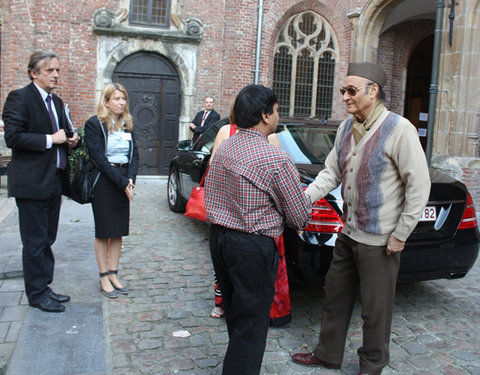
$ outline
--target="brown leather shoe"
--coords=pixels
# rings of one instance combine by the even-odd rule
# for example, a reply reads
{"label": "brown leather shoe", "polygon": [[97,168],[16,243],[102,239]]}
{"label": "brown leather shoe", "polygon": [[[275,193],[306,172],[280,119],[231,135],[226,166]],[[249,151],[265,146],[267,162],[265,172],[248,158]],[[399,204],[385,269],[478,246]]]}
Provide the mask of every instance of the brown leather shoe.
{"label": "brown leather shoe", "polygon": [[296,353],[291,357],[293,362],[305,366],[322,366],[329,369],[339,369],[341,368],[341,364],[335,364],[329,363],[320,359],[317,357],[312,353]]}

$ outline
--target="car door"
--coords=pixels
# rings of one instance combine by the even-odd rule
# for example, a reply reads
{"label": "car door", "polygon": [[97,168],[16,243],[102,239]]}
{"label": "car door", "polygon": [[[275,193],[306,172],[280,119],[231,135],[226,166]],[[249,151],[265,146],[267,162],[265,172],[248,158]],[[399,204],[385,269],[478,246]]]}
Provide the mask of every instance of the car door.
{"label": "car door", "polygon": [[220,128],[228,123],[228,119],[222,119],[211,126],[202,134],[189,150],[181,151],[179,153],[179,178],[181,181],[182,190],[182,195],[188,199],[193,187],[199,185],[201,179],[206,171],[215,139],[217,133]]}

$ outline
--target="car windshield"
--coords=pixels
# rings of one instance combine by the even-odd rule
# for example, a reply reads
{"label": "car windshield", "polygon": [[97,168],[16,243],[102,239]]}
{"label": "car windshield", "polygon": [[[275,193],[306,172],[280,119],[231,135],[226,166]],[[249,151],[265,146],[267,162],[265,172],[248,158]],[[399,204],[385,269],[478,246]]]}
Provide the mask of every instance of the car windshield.
{"label": "car windshield", "polygon": [[292,156],[295,163],[300,164],[323,164],[330,151],[333,147],[335,138],[335,132],[332,128],[327,129],[320,126],[314,126],[297,124],[291,125],[281,125],[277,131],[277,135],[282,149]]}

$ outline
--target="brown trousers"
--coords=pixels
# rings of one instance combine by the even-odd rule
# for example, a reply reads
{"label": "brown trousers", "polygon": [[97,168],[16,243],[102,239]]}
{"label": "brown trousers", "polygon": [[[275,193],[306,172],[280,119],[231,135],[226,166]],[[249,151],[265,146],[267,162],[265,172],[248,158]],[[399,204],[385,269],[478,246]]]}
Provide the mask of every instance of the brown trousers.
{"label": "brown trousers", "polygon": [[322,310],[320,337],[314,353],[318,358],[331,363],[341,364],[343,360],[346,337],[357,294],[360,293],[361,308],[361,314],[363,321],[363,345],[358,350],[361,373],[379,373],[389,362],[389,346],[391,325],[395,298],[396,281],[400,264],[400,252],[393,255],[386,255],[386,246],[372,246],[359,243],[340,233],[337,239],[334,250],[334,257],[326,277],[325,298]]}

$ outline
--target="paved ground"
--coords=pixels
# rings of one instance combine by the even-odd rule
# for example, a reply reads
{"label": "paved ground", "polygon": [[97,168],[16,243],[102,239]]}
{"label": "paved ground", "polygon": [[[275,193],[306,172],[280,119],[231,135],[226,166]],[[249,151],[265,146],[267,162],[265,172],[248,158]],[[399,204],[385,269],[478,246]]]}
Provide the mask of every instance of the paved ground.
{"label": "paved ground", "polygon": [[63,202],[58,237],[54,247],[56,262],[53,290],[62,293],[68,292],[72,298],[65,313],[59,314],[46,313],[29,307],[24,292],[23,278],[18,276],[22,274],[21,259],[21,246],[18,231],[18,216],[13,199],[6,199],[4,189],[0,189],[0,212],[11,210],[0,224],[0,277],[0,309],[0,374],[15,375],[33,374],[44,375],[89,374],[105,374],[105,367],[103,333],[102,298],[98,292],[98,272],[92,247],[93,231],[91,207],[79,205],[69,199]]}
{"label": "paved ground", "polygon": [[[98,288],[98,277],[92,248],[93,230],[90,208],[70,201],[64,201],[60,230],[55,249],[57,262],[54,286],[60,293],[68,290],[72,297],[65,314],[47,314],[26,306],[22,288],[22,280],[18,278],[5,279],[9,271],[0,269],[0,322],[0,375],[10,363],[8,375],[49,374],[219,374],[227,340],[224,320],[215,320],[208,317],[213,304],[212,268],[208,251],[208,226],[168,211],[165,180],[141,180],[137,182],[135,199],[132,203],[131,235],[125,239],[121,264],[121,279],[126,281],[131,292],[128,297],[122,296],[115,300],[101,298]],[[478,261],[471,273],[461,280],[447,280],[401,285],[398,289],[391,347],[393,361],[383,374],[473,374],[480,375],[480,268]],[[294,364],[289,359],[292,352],[311,350],[315,344],[319,327],[318,321],[323,300],[321,290],[297,286],[292,291],[293,322],[284,328],[270,329],[262,370],[262,374],[358,374],[356,351],[361,341],[361,323],[358,307],[354,310],[342,371],[305,368]],[[18,258],[19,248],[18,239],[15,247],[16,214],[14,209],[1,224],[0,243],[11,243],[9,256],[0,255],[0,264]],[[50,371],[48,365],[57,358],[62,372]],[[188,331],[189,337],[182,338],[172,337],[176,331]],[[34,357],[40,363],[32,373],[30,357]],[[38,321],[48,321],[42,325]]]}

